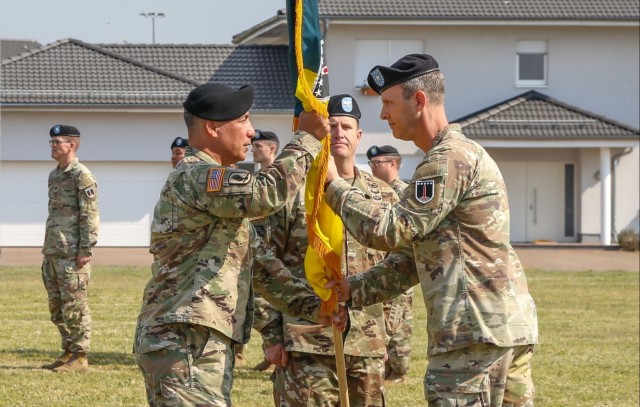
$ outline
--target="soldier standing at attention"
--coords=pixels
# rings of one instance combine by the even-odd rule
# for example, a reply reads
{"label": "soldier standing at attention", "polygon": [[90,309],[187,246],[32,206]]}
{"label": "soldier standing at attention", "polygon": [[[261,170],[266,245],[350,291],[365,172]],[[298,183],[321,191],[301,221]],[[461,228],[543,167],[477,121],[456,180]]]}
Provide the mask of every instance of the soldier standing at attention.
{"label": "soldier standing at attention", "polygon": [[[387,352],[388,358],[385,364],[385,380],[392,383],[405,383],[409,367],[411,351],[411,339],[413,328],[413,311],[412,307],[413,295],[413,287],[393,299],[383,303],[387,341]],[[401,163],[401,157],[397,149],[392,146],[386,145],[380,147],[372,146],[366,152],[373,175],[389,184],[401,198],[408,184],[400,179],[399,174]]]}
{"label": "soldier standing at attention", "polygon": [[[536,307],[529,292],[522,266],[509,240],[509,211],[506,187],[498,166],[481,146],[464,136],[459,125],[448,123],[444,107],[444,78],[434,58],[423,54],[410,54],[388,67],[376,66],[368,74],[368,83],[382,98],[381,119],[386,120],[396,139],[411,141],[425,153],[399,203],[394,205],[372,200],[340,178],[339,172],[329,163],[326,201],[342,218],[348,230],[363,243],[380,250],[394,251],[379,265],[364,273],[349,278],[352,307],[384,301],[420,282],[428,315],[429,361],[425,378],[425,396],[430,406],[504,406],[532,406],[534,393],[530,364],[538,337]],[[349,292],[348,284],[343,284],[342,291]]]}
{"label": "soldier standing at attention", "polygon": [[84,372],[88,370],[88,360],[87,355],[90,349],[91,333],[91,316],[88,301],[88,288],[91,270],[90,265],[92,250],[97,242],[99,218],[96,181],[91,173],[76,157],[80,142],[80,133],[77,128],[67,125],[54,125],[50,131],[51,156],[59,165],[49,174],[48,185],[48,215],[43,249],[42,278],[47,291],[51,321],[57,326],[61,336],[63,353],[57,360],[41,367],[58,372]]}
{"label": "soldier standing at attention", "polygon": [[265,216],[276,211],[296,194],[321,146],[320,141],[329,132],[328,121],[317,114],[307,113],[300,116],[299,130],[268,171],[257,176],[229,166],[245,159],[254,131],[248,113],[254,99],[253,87],[246,85],[237,90],[219,83],[205,83],[192,90],[184,103],[184,119],[190,136],[186,156],[169,175],[155,207],[151,230],[152,276],[145,288],[134,341],[134,353],[144,377],[149,406],[195,405],[230,406],[235,358],[234,345],[248,341],[252,325],[254,288],[272,304],[294,314],[317,321],[320,302],[311,289],[293,277],[256,234],[249,221],[250,217]]}
{"label": "soldier standing at attention", "polygon": [[[283,313],[262,330],[266,359],[278,366],[274,373],[274,397],[278,407],[325,406],[339,406],[339,388],[333,339],[331,328],[323,327]],[[349,311],[351,324],[344,338],[344,350],[350,407],[367,407],[384,406],[384,381],[385,331],[382,305],[378,304],[364,307],[354,307]],[[348,95],[337,95],[330,98],[328,109],[331,132],[331,152],[342,176],[350,185],[377,200],[393,203],[398,201],[396,193],[385,183],[358,169],[355,165],[355,154],[363,133],[359,125],[361,114],[355,99]],[[307,248],[306,227],[304,207],[290,214],[295,217],[276,228],[273,235],[288,234],[296,238],[291,242],[292,247],[283,247],[285,258],[296,259],[297,268],[290,267],[292,274],[305,279],[303,258]],[[345,229],[341,263],[343,274],[347,276],[355,275],[373,266],[385,257],[385,252],[370,249],[362,245]],[[290,232],[282,230],[290,227]]]}
{"label": "soldier standing at attention", "polygon": [[171,154],[172,152],[171,158],[172,166],[175,168],[179,161],[183,159],[185,155],[185,149],[188,145],[188,140],[181,137],[176,137],[171,144]]}

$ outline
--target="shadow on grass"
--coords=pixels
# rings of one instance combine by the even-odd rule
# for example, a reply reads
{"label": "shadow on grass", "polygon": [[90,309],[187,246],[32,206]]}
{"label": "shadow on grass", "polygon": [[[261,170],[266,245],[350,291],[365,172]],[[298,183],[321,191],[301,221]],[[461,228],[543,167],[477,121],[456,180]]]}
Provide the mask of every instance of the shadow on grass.
{"label": "shadow on grass", "polygon": [[[5,361],[10,360],[16,360],[23,359],[27,362],[36,362],[38,366],[27,365],[23,366],[12,366],[2,365],[0,368],[5,369],[40,369],[40,365],[44,363],[49,363],[55,360],[61,355],[61,351],[51,351],[39,349],[26,349],[22,349],[0,350],[0,358]],[[90,352],[89,357],[90,365],[94,365],[105,366],[110,365],[133,366],[138,366],[133,354],[123,353]]]}

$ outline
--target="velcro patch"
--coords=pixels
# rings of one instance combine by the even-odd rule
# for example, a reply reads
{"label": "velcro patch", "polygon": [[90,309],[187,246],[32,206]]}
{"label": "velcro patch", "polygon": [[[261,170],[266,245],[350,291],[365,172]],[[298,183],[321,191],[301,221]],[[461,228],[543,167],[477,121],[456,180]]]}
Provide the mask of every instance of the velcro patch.
{"label": "velcro patch", "polygon": [[425,204],[429,202],[433,199],[434,195],[435,188],[435,184],[434,180],[418,180],[415,184],[415,197],[418,202]]}
{"label": "velcro patch", "polygon": [[244,171],[232,171],[228,176],[228,185],[244,185],[248,183],[251,179],[251,173]]}
{"label": "velcro patch", "polygon": [[91,187],[85,189],[85,193],[88,198],[91,199],[95,198],[96,194],[96,190],[95,186],[91,186]]}
{"label": "velcro patch", "polygon": [[224,173],[225,173],[225,168],[210,168],[207,178],[207,192],[218,192],[222,189]]}

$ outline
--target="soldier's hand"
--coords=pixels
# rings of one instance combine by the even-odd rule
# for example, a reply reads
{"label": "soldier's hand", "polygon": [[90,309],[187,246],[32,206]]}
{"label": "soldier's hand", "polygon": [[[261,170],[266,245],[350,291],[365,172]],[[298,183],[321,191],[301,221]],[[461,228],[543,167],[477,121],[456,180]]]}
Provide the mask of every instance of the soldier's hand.
{"label": "soldier's hand", "polygon": [[314,136],[318,140],[322,140],[328,135],[330,131],[329,120],[323,117],[316,112],[302,112],[299,117],[298,130],[304,131]]}
{"label": "soldier's hand", "polygon": [[336,288],[338,293],[338,298],[339,302],[344,302],[348,301],[351,297],[351,293],[349,281],[344,276],[338,280],[328,280],[326,284],[325,283],[325,288],[329,289]]}
{"label": "soldier's hand", "polygon": [[330,154],[328,162],[326,179],[326,183],[325,187],[330,183],[337,178],[339,178],[339,176],[335,162],[334,158]]}
{"label": "soldier's hand", "polygon": [[349,316],[347,307],[339,304],[338,312],[334,312],[331,317],[332,317],[332,324],[338,328],[342,333],[345,329],[348,321]]}
{"label": "soldier's hand", "polygon": [[77,256],[76,262],[79,269],[83,268],[86,264],[90,262],[91,258],[91,256]]}
{"label": "soldier's hand", "polygon": [[280,343],[266,348],[264,351],[265,359],[272,364],[283,367],[286,367],[288,363],[288,354],[284,347],[284,345]]}

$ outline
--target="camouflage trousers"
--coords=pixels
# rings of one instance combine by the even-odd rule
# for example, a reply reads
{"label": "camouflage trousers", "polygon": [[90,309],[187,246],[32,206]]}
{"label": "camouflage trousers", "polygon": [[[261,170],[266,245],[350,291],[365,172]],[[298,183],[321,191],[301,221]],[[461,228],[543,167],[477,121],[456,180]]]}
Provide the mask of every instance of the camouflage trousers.
{"label": "camouflage trousers", "polygon": [[388,358],[385,364],[386,378],[393,374],[397,377],[406,375],[409,369],[409,364],[411,352],[411,338],[413,330],[413,321],[414,321],[412,304],[413,300],[413,288],[402,294],[390,301],[383,303],[385,325],[387,337],[387,350]]}
{"label": "camouflage trousers", "polygon": [[[277,367],[271,377],[274,384],[274,398],[277,407],[330,407],[339,406],[339,387],[334,355],[324,355],[294,352],[289,352],[288,364],[286,368]],[[350,407],[384,407],[384,362],[382,357],[358,357],[345,355],[345,360]]]}
{"label": "camouflage trousers", "polygon": [[88,296],[87,292],[90,279],[91,268],[88,264],[79,270],[75,259],[58,258],[51,256],[45,256],[41,268],[43,281],[47,292],[49,309],[52,322],[57,326],[61,336],[61,349],[71,352],[88,353],[90,349],[91,333],[91,316],[88,301]]}
{"label": "camouflage trousers", "polygon": [[173,323],[149,327],[137,327],[134,345],[134,352],[140,369],[144,377],[148,402],[151,407],[204,406],[226,407],[231,406],[231,393],[233,382],[233,371],[235,358],[233,345],[230,339],[213,329],[199,325],[179,323]]}
{"label": "camouflage trousers", "polygon": [[531,374],[531,361],[534,351],[534,345],[527,345],[512,347],[500,347],[489,344],[477,344],[466,348],[431,356],[429,362],[425,379],[425,394],[429,406],[446,407],[460,406],[471,407],[526,407],[533,406],[534,390]]}

